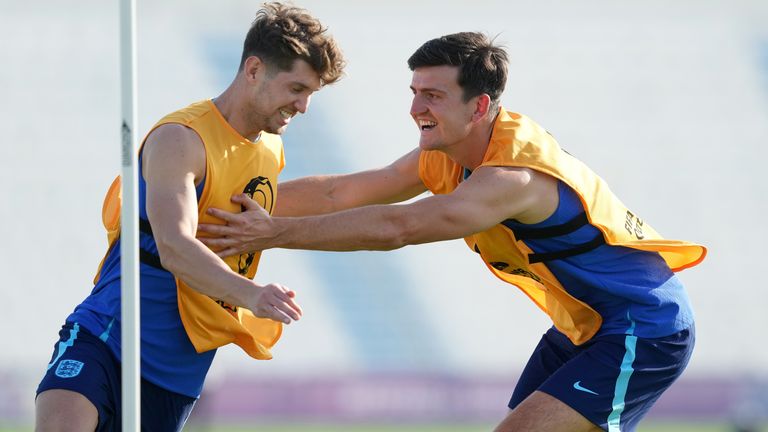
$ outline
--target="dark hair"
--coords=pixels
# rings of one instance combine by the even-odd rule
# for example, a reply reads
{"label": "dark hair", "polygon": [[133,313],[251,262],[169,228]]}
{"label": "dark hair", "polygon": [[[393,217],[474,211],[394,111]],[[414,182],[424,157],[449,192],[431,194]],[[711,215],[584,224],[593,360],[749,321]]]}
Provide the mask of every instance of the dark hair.
{"label": "dark hair", "polygon": [[478,95],[485,93],[489,95],[494,106],[498,105],[499,100],[506,85],[508,56],[503,48],[496,46],[484,34],[475,32],[461,32],[440,37],[424,43],[408,60],[408,65],[411,71],[421,67],[446,65],[459,67],[458,85],[463,89],[464,102]]}
{"label": "dark hair", "polygon": [[287,71],[291,69],[295,60],[300,59],[304,60],[320,75],[323,85],[335,82],[341,78],[345,64],[342,53],[335,40],[326,32],[326,28],[306,10],[277,2],[264,3],[262,10],[258,11],[245,38],[241,60],[239,67],[242,71],[246,59],[251,56],[258,56],[270,67],[275,67],[281,71]]}

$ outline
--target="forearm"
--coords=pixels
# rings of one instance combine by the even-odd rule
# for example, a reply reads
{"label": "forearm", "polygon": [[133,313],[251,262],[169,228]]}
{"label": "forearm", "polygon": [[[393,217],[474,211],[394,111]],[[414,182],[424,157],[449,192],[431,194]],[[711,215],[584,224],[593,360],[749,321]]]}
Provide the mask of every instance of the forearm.
{"label": "forearm", "polygon": [[321,216],[305,217],[273,217],[270,222],[272,234],[259,249],[278,248],[338,251],[371,250],[391,250],[410,245],[456,238],[455,230],[446,229],[453,221],[445,220],[430,224],[418,215],[418,210],[411,205],[374,205]]}
{"label": "forearm", "polygon": [[278,216],[303,216],[313,214],[323,214],[333,212],[338,210],[334,195],[336,176],[330,175],[306,177],[279,183],[277,201],[274,214]]}
{"label": "forearm", "polygon": [[194,238],[179,236],[170,241],[158,241],[158,248],[163,267],[169,271],[196,291],[236,306],[249,307],[259,287],[256,283],[232,271],[227,264],[207,247]]}
{"label": "forearm", "polygon": [[[426,190],[418,175],[418,169],[409,166],[404,167],[396,163],[387,167],[340,175],[329,175],[305,177],[278,184],[278,198],[274,216],[301,216],[325,214],[369,205],[397,203],[413,198]],[[410,155],[412,165],[418,162],[418,153]]]}
{"label": "forearm", "polygon": [[[330,217],[325,215],[310,217],[276,217],[272,219],[273,227],[273,237],[265,239],[265,243],[259,249],[278,248],[339,251],[370,250],[393,250],[406,245],[401,241],[399,232],[404,230],[397,223],[390,221],[386,224],[376,224],[361,226],[349,225],[352,221],[343,213],[335,213]],[[361,213],[361,209],[357,209],[352,213]]]}

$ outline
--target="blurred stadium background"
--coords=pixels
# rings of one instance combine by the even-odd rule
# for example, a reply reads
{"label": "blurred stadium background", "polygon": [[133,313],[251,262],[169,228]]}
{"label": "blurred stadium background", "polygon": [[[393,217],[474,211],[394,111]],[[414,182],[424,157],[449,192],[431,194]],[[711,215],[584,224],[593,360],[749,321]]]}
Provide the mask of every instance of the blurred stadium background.
{"label": "blurred stadium background", "polygon": [[[768,183],[763,177],[768,141],[768,4],[765,0],[535,1],[381,1],[306,0],[299,3],[321,18],[344,48],[349,64],[345,80],[316,94],[309,114],[293,123],[285,137],[288,166],[281,179],[316,173],[346,172],[388,163],[416,146],[416,130],[408,114],[410,73],[404,61],[422,42],[443,34],[474,29],[496,36],[511,54],[510,78],[502,104],[539,120],[568,150],[592,166],[628,204],[666,236],[704,242],[711,252],[702,266],[682,273],[697,312],[698,346],[688,371],[651,413],[645,430],[732,430],[736,424],[765,423],[768,411],[768,351],[766,341],[768,295],[760,268],[764,267]],[[306,317],[287,328],[271,362],[254,362],[233,346],[221,349],[189,429],[220,430],[222,425],[250,425],[261,430],[282,430],[280,424],[333,425],[321,430],[360,430],[377,425],[422,425],[421,430],[487,430],[503,416],[517,376],[548,321],[519,291],[493,278],[459,240],[383,253],[322,253],[271,250],[263,258],[257,280],[282,282],[298,291]],[[31,428],[34,393],[63,319],[91,289],[91,278],[107,244],[99,223],[102,196],[119,167],[118,1],[80,0],[72,2],[0,0],[0,81],[4,94],[0,106],[0,222],[0,322],[4,341],[0,356],[0,428]],[[139,130],[142,135],[163,114],[222,91],[234,75],[244,35],[259,1],[139,1]]]}

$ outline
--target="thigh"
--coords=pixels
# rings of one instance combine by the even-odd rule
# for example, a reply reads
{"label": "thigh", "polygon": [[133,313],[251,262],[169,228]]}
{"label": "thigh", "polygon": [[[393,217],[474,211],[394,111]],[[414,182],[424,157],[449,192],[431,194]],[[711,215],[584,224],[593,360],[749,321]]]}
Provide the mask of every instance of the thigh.
{"label": "thigh", "polygon": [[[95,424],[95,426],[74,427],[66,430],[87,430],[108,431],[120,430],[122,420],[121,405],[121,366],[105,343],[75,323],[68,323],[63,326],[46,372],[37,390],[36,415],[39,430],[51,430],[48,426]],[[141,383],[141,415],[142,431],[181,431],[197,399],[163,389],[143,379]]]}
{"label": "thigh", "polygon": [[119,410],[120,373],[119,365],[107,346],[99,339],[82,328],[76,323],[67,323],[60,332],[60,339],[55,345],[51,360],[37,390],[36,407],[36,422],[39,430],[48,430],[49,426],[88,423],[94,423],[93,427],[79,430],[112,430]]}
{"label": "thigh", "polygon": [[542,337],[529,359],[518,380],[508,405],[509,409],[514,409],[536,390],[561,367],[578,354],[578,349],[568,340],[566,336],[554,329],[550,329]]}
{"label": "thigh", "polygon": [[37,396],[35,403],[35,431],[39,432],[56,431],[71,431],[75,432],[96,430],[98,423],[98,412],[95,406],[83,395],[69,390],[53,389],[44,391]]}
{"label": "thigh", "polygon": [[646,339],[630,335],[610,335],[597,338],[586,346],[581,353],[565,364],[540,386],[538,390],[550,395],[569,406],[591,422],[608,431],[633,431],[637,424],[659,397],[683,371],[688,362],[693,346],[693,328],[664,338]]}
{"label": "thigh", "polygon": [[539,391],[535,391],[510,412],[506,418],[497,426],[494,432],[593,432],[602,430],[578,412],[552,396]]}

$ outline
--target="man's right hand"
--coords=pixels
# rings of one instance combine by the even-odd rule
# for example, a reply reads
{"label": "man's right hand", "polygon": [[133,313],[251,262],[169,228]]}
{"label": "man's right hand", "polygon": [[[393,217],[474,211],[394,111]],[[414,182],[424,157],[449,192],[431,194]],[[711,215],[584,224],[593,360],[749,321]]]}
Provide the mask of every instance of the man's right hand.
{"label": "man's right hand", "polygon": [[247,307],[253,312],[255,316],[262,318],[268,318],[285,324],[289,324],[293,321],[299,320],[302,315],[302,309],[295,301],[295,292],[280,284],[275,283],[271,283],[260,287],[255,292],[255,296],[251,299],[249,299]]}
{"label": "man's right hand", "polygon": [[223,220],[226,224],[198,224],[198,231],[206,233],[215,237],[198,237],[200,241],[216,252],[218,256],[224,257],[267,249],[269,241],[274,235],[270,226],[271,219],[269,213],[265,210],[255,201],[245,194],[238,194],[231,198],[232,202],[239,204],[246,210],[239,213],[233,213],[220,209],[211,207],[207,210],[208,214]]}

